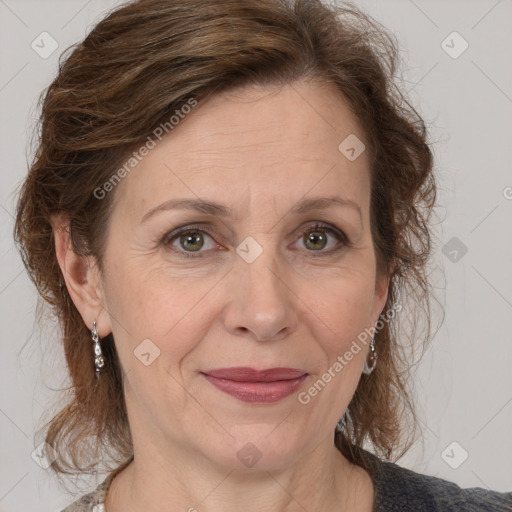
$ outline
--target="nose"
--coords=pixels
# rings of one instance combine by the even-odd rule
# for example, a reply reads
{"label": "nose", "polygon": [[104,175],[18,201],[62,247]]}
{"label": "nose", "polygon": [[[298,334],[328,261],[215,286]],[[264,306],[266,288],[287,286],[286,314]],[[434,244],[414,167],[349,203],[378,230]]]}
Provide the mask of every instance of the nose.
{"label": "nose", "polygon": [[242,257],[238,257],[226,283],[230,299],[224,311],[224,321],[227,329],[232,335],[251,337],[257,341],[278,340],[291,334],[298,327],[297,308],[299,299],[294,295],[291,280],[291,273],[284,263],[279,262],[269,242],[258,257],[250,263]]}

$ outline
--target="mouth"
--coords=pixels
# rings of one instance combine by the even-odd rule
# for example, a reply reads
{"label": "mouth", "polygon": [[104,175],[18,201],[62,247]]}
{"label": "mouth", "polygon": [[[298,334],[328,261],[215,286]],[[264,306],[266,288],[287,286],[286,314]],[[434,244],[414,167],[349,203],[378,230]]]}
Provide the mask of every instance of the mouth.
{"label": "mouth", "polygon": [[201,372],[205,379],[221,391],[239,400],[249,403],[271,403],[279,401],[294,393],[301,385],[308,375],[306,371],[289,368],[275,368],[263,370],[257,370],[245,367],[228,368],[218,369]]}

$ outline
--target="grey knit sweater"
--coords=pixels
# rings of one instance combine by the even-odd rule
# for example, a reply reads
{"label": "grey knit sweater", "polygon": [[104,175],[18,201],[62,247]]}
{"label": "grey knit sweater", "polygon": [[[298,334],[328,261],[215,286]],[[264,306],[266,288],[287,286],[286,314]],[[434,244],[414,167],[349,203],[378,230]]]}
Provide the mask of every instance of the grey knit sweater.
{"label": "grey knit sweater", "polygon": [[[363,450],[363,454],[368,463],[366,467],[373,479],[375,491],[373,512],[512,512],[512,492],[501,493],[477,487],[464,489],[453,483],[443,479],[424,475],[411,471],[393,463],[382,461],[372,454]],[[60,512],[108,512],[103,505],[109,484],[115,475],[125,467],[129,460],[103,480],[93,492],[85,495]]]}

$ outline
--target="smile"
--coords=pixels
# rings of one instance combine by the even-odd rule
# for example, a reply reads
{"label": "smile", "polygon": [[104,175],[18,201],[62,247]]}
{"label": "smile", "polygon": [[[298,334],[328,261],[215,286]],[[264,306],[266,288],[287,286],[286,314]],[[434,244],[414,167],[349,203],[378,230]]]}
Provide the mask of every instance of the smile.
{"label": "smile", "polygon": [[239,400],[250,403],[271,403],[279,401],[294,393],[301,385],[308,375],[305,371],[287,368],[276,368],[260,371],[249,368],[226,368],[201,373],[211,384],[221,391],[234,397]]}

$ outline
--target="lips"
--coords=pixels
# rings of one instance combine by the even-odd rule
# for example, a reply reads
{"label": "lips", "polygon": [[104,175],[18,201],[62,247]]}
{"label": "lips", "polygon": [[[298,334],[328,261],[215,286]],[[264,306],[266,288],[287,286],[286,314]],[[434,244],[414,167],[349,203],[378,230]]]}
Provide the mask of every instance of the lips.
{"label": "lips", "polygon": [[241,382],[267,382],[296,379],[302,376],[307,372],[298,369],[284,368],[275,368],[263,370],[257,370],[247,367],[235,367],[231,368],[227,368],[211,370],[203,372],[213,377]]}
{"label": "lips", "polygon": [[210,370],[202,373],[206,380],[218,389],[242,401],[252,403],[271,403],[281,400],[295,392],[306,378],[308,374],[302,370],[290,368],[275,368],[263,370],[256,370],[245,366]]}

